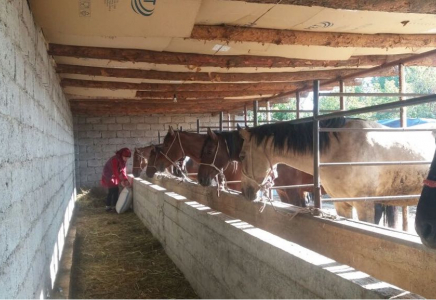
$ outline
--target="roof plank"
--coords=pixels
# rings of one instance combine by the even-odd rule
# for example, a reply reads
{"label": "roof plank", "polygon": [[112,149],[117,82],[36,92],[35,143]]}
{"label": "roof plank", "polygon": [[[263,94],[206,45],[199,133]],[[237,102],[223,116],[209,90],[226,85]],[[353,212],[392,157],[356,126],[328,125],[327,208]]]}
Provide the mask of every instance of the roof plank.
{"label": "roof plank", "polygon": [[[168,72],[149,70],[131,69],[111,68],[93,67],[73,65],[65,65],[61,64],[56,67],[57,73],[70,74],[78,74],[94,76],[126,78],[152,79],[174,81],[181,81],[230,82],[294,82],[318,79],[332,79],[355,73],[363,69],[339,69],[320,71],[288,72],[275,72],[253,73],[225,73],[185,72]],[[378,71],[379,76],[392,76],[397,74],[396,69],[390,68],[386,70]]]}
{"label": "roof plank", "polygon": [[256,28],[229,26],[195,25],[191,34],[191,38],[202,40],[218,40],[228,42],[250,42],[267,43],[279,45],[327,46],[332,47],[394,48],[423,47],[436,47],[436,35],[434,34],[368,34],[343,33],[333,32],[320,32]]}
{"label": "roof plank", "polygon": [[[436,7],[433,0],[409,0],[403,1],[381,0],[367,0],[363,1],[359,0],[346,0],[348,1],[340,0],[282,0],[279,5],[288,5],[309,6],[307,7],[316,6],[335,9],[357,10],[402,13],[434,14],[436,13]],[[226,0],[229,1],[240,1],[249,3],[270,4],[277,4],[277,0]]]}

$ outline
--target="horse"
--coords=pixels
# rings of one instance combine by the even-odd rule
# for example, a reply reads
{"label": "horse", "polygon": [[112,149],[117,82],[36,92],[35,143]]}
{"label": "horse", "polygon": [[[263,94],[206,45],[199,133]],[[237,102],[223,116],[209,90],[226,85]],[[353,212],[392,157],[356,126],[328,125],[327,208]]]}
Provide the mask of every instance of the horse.
{"label": "horse", "polygon": [[427,178],[423,183],[424,183],[417,207],[415,222],[415,229],[421,240],[424,245],[430,248],[436,249],[436,152],[435,152],[430,168]]}
{"label": "horse", "polygon": [[[228,132],[215,133],[208,127],[207,134],[208,136],[203,146],[201,157],[201,162],[198,174],[198,180],[201,185],[206,186],[211,185],[211,180],[217,175],[219,170],[224,169],[232,162],[236,162],[240,163],[239,159],[239,155],[242,148],[243,141],[237,130]],[[278,177],[274,179],[274,185],[278,186],[304,184],[313,183],[313,176],[282,164],[278,164],[276,169]],[[311,192],[312,188],[301,188],[297,189],[278,189],[276,190],[282,202],[304,207],[306,206],[305,196],[305,192]]]}
{"label": "horse", "polygon": [[[199,165],[191,159],[189,158],[185,160],[182,159],[176,162],[179,166],[179,168],[176,168],[172,165],[165,169],[170,173],[178,177],[184,177],[179,171],[183,169],[188,173],[188,177],[192,179],[196,179],[196,175],[189,175],[189,173],[197,173]],[[160,146],[162,145],[157,146],[151,145],[149,156],[147,161],[151,163],[146,165],[146,176],[152,179],[157,171],[156,164],[157,153],[161,150]],[[142,171],[143,167],[141,170]]]}
{"label": "horse", "polygon": [[[261,188],[273,165],[283,163],[307,173],[313,174],[313,121],[297,124],[288,121],[279,123],[263,125],[246,130],[240,128],[239,133],[244,141],[240,156],[242,163],[242,192],[245,197],[251,200],[255,200],[257,191]],[[320,161],[329,163],[350,161],[355,162],[408,160],[413,161],[422,160],[427,161],[431,159],[435,146],[431,139],[431,132],[403,132],[399,135],[387,132],[367,131],[352,131],[348,132],[320,132]],[[374,165],[370,166],[342,166],[324,167],[319,170],[323,186],[328,194],[335,197],[391,196],[409,194],[418,194],[421,188],[421,183],[427,172],[427,167],[423,165]],[[358,220],[375,223],[375,206],[373,202],[362,201],[334,202],[337,214],[352,219],[352,206],[356,209]],[[358,119],[342,118],[333,118],[320,122],[320,127],[329,128],[388,128],[375,122]],[[417,199],[396,201],[402,205],[416,205]]]}
{"label": "horse", "polygon": [[147,166],[148,160],[148,159],[153,148],[153,145],[134,149],[132,174],[133,173],[134,177],[139,177],[143,169]]}
{"label": "horse", "polygon": [[[187,132],[183,131],[174,131],[172,127],[170,126],[167,134],[164,139],[162,149],[157,153],[156,166],[159,171],[164,169],[174,163],[173,162],[188,156],[197,163],[201,163],[201,152],[204,142],[208,135]],[[241,169],[238,163],[231,163],[223,172],[223,173],[227,181],[239,181]],[[229,182],[228,187],[235,190],[240,191],[240,182],[230,183]]]}

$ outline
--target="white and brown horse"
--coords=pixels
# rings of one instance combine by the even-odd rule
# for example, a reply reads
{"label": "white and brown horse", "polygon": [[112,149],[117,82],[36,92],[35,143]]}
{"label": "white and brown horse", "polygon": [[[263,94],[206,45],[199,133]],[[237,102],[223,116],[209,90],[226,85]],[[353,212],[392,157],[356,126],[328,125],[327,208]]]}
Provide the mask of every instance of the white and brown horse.
{"label": "white and brown horse", "polygon": [[[313,174],[313,122],[298,124],[287,122],[273,124],[238,130],[244,141],[240,157],[242,164],[242,192],[246,198],[253,200],[265,179],[270,173],[271,167],[279,163],[283,163],[307,173]],[[350,131],[352,132],[320,133],[320,160],[325,163],[331,162],[410,161],[428,161],[432,158],[435,148],[434,138],[431,132],[404,132],[398,133],[386,132]],[[428,165],[378,165],[376,166],[344,166],[324,167],[320,169],[320,176],[323,186],[329,195],[333,197],[356,197],[387,196],[419,194],[422,187],[422,182],[428,171]],[[356,202],[335,202],[335,207],[339,215],[352,218],[352,206],[356,209],[358,220],[374,223],[374,202]],[[356,119],[335,118],[320,122],[320,127],[335,128],[388,128],[375,122]],[[409,200],[408,205],[414,205]]]}

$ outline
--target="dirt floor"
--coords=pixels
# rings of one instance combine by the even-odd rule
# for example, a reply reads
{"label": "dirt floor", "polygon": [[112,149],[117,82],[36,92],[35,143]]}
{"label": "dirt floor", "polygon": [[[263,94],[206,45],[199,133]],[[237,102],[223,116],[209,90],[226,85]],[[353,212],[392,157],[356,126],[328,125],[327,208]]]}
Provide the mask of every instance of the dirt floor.
{"label": "dirt floor", "polygon": [[76,205],[74,221],[77,229],[77,234],[74,252],[72,279],[72,298],[198,298],[188,282],[167,255],[158,240],[157,241],[131,210],[121,215],[114,212],[109,213],[104,210],[104,204],[105,194],[94,192],[82,192]]}

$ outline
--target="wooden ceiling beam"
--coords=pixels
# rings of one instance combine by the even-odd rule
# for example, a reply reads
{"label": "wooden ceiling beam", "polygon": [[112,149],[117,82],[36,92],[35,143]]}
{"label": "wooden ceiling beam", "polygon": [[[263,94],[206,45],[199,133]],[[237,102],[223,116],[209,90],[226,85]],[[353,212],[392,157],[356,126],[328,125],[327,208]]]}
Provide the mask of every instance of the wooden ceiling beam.
{"label": "wooden ceiling beam", "polygon": [[227,42],[248,42],[267,43],[279,45],[293,45],[316,46],[339,47],[400,48],[422,47],[436,48],[436,34],[361,34],[349,33],[327,32],[320,32],[270,29],[228,26],[195,25],[191,33],[191,38],[202,40],[217,40]]}
{"label": "wooden ceiling beam", "polygon": [[301,83],[279,83],[275,82],[267,83],[213,83],[201,84],[197,83],[175,84],[145,83],[118,82],[108,81],[80,80],[63,78],[61,81],[61,87],[77,87],[92,88],[116,90],[125,90],[123,89],[131,90],[154,91],[176,92],[189,91],[243,91],[247,90],[284,91],[303,87],[305,85]]}
{"label": "wooden ceiling beam", "polygon": [[[111,103],[132,105],[141,104],[147,105],[148,104],[155,104],[160,105],[167,104],[173,105],[173,99],[137,99],[133,99],[125,98],[127,99],[119,98],[78,98],[76,99],[69,99],[70,103],[80,103],[92,105],[108,104]],[[190,105],[205,104],[210,105],[216,103],[226,103],[226,104],[251,102],[260,98],[229,99],[220,98],[218,99],[194,99],[190,100],[186,99],[181,99],[177,101],[178,105]]]}
{"label": "wooden ceiling beam", "polygon": [[[337,0],[282,0],[279,5],[290,5],[307,6],[309,7],[316,6],[335,9],[358,10],[387,12],[398,13],[406,13],[429,14],[436,14],[436,7],[433,0],[409,0],[403,1],[381,0],[367,0],[363,1],[359,0],[347,0],[349,1]],[[226,0],[229,1],[239,1],[251,3],[268,4],[276,4],[278,0]]]}
{"label": "wooden ceiling beam", "polygon": [[[74,65],[67,65],[59,64],[56,68],[57,72],[63,74],[79,74],[93,76],[127,78],[148,79],[174,81],[179,81],[230,82],[291,82],[304,81],[316,79],[325,80],[339,77],[354,73],[363,69],[340,69],[320,71],[289,72],[239,73],[216,73],[194,72],[168,72],[148,70],[111,68],[93,67]],[[396,74],[395,70],[392,68],[378,72],[379,76],[392,76]]]}
{"label": "wooden ceiling beam", "polygon": [[[363,67],[376,66],[394,60],[396,60],[410,56],[406,54],[396,55],[381,55],[353,56],[347,60],[317,60],[299,59],[279,57],[246,55],[210,55],[190,53],[163,52],[135,49],[107,48],[96,47],[74,46],[55,44],[50,44],[48,54],[56,56],[84,58],[101,59],[124,62],[143,62],[156,64],[179,65],[185,65],[190,69],[196,69],[200,67],[241,68],[241,67],[266,68],[299,67],[303,68],[308,67]],[[434,60],[431,65],[436,65]]]}
{"label": "wooden ceiling beam", "polygon": [[247,91],[229,91],[207,92],[194,92],[190,91],[173,93],[174,92],[165,92],[143,91],[136,91],[136,97],[141,98],[160,98],[173,99],[174,95],[176,95],[177,99],[197,98],[201,98],[205,99],[209,98],[232,97],[255,96],[264,96],[268,95],[279,94],[278,92],[264,91],[251,90]]}

